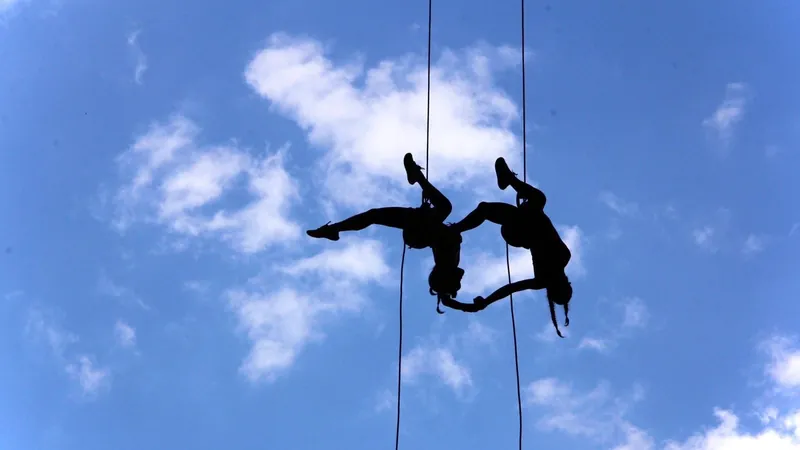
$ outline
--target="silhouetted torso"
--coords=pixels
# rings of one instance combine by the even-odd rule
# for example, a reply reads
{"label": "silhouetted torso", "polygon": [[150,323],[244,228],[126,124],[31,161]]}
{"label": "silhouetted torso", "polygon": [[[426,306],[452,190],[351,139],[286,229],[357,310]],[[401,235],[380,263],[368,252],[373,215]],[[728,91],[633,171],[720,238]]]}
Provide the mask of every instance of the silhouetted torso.
{"label": "silhouetted torso", "polygon": [[[514,229],[504,235],[510,245],[522,247],[531,250],[535,274],[537,278],[546,277],[551,274],[562,274],[571,257],[571,253],[566,245],[562,240],[553,223],[543,210],[528,204],[523,204],[519,209],[520,219],[512,225]],[[524,228],[518,230],[517,227]]]}

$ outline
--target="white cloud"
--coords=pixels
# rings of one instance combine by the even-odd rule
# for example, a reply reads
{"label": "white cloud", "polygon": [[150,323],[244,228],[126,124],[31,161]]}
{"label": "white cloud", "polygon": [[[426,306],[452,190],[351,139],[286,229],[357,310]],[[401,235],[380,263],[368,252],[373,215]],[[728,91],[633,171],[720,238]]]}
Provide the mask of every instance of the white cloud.
{"label": "white cloud", "polygon": [[101,295],[112,297],[123,303],[131,304],[135,304],[145,310],[150,310],[150,306],[145,303],[141,298],[128,288],[118,284],[104,273],[101,274],[97,284],[97,292]]}
{"label": "white cloud", "polygon": [[713,227],[709,226],[704,226],[704,227],[696,229],[692,232],[695,243],[699,246],[710,251],[715,251],[714,241],[715,231]]}
{"label": "white cloud", "polygon": [[2,14],[6,12],[11,10],[15,5],[21,2],[21,0],[0,0],[0,14]]}
{"label": "white cloud", "polygon": [[[311,145],[327,150],[316,167],[323,175],[326,191],[331,200],[343,205],[361,208],[374,205],[408,188],[401,162],[403,154],[414,148],[413,142],[424,143],[426,123],[426,73],[423,61],[412,56],[383,61],[366,70],[360,62],[336,63],[325,54],[325,46],[314,40],[274,34],[246,67],[245,79],[258,94],[270,101],[275,111],[290,118],[306,131]],[[448,51],[434,64],[431,75],[431,177],[438,186],[460,187],[480,179],[492,181],[492,164],[498,156],[519,157],[519,142],[509,126],[518,118],[517,108],[509,96],[494,85],[491,71],[513,66],[516,62],[510,49],[482,45],[459,53]],[[381,180],[385,186],[382,190],[370,187]],[[415,157],[424,164],[424,154],[416,150]]]}
{"label": "white cloud", "polygon": [[96,368],[91,355],[81,354],[76,356],[68,350],[75,344],[79,342],[78,336],[59,327],[52,313],[38,308],[34,308],[29,311],[28,320],[26,326],[26,332],[36,340],[43,339],[57,361],[68,375],[79,384],[84,395],[92,397],[102,389],[109,387],[110,370],[106,368]]}
{"label": "white cloud", "polygon": [[703,120],[703,126],[712,131],[724,144],[728,144],[733,136],[736,125],[742,120],[745,112],[747,87],[742,83],[729,83],[726,87],[725,97],[723,101],[717,108],[712,115]]}
{"label": "white cloud", "polygon": [[396,394],[388,390],[382,390],[377,394],[374,405],[373,410],[376,413],[380,413],[385,411],[392,410],[396,405]]}
{"label": "white cloud", "polygon": [[240,369],[251,381],[273,381],[277,375],[289,368],[293,363],[298,352],[314,337],[313,326],[320,311],[319,307],[309,297],[291,289],[283,289],[273,293],[256,293],[234,290],[228,294],[229,300],[238,317],[240,325],[247,333],[253,344],[249,354]]}
{"label": "white cloud", "polygon": [[[156,123],[117,159],[128,180],[116,195],[116,226],[123,231],[134,222],[139,221],[159,224],[167,227],[169,231],[185,237],[215,237],[227,242],[235,249],[245,253],[255,253],[274,245],[297,239],[300,235],[300,226],[288,217],[291,201],[299,199],[296,184],[284,168],[284,149],[257,158],[231,145],[215,146],[202,146],[197,143],[199,128],[187,118],[178,115],[170,118],[167,123]],[[250,201],[239,209],[227,210],[218,205],[224,195],[235,192],[236,182],[241,178],[245,179]]]}
{"label": "white cloud", "polygon": [[772,408],[763,415],[762,430],[748,431],[740,429],[738,417],[731,411],[716,408],[713,413],[719,421],[719,425],[694,434],[683,440],[672,439],[658,445],[649,433],[633,424],[629,417],[630,407],[642,399],[641,389],[636,389],[628,398],[612,395],[607,383],[599,383],[592,391],[578,392],[569,384],[553,378],[545,378],[533,382],[526,388],[526,403],[530,406],[547,409],[545,417],[538,422],[539,427],[546,430],[556,430],[570,435],[583,437],[616,450],[654,450],[658,448],[665,450],[800,450],[800,410],[781,415]]}
{"label": "white cloud", "polygon": [[217,149],[200,155],[180,170],[172,173],[164,181],[161,187],[163,194],[163,199],[159,207],[158,216],[165,220],[176,219],[188,212],[220,198],[223,192],[245,168],[246,160],[245,156],[229,149]]}
{"label": "white cloud", "polygon": [[96,368],[94,363],[90,357],[85,355],[82,355],[77,358],[77,363],[71,363],[66,366],[65,370],[72,378],[78,382],[84,395],[93,396],[101,390],[109,387],[111,374],[107,368]]}
{"label": "white cloud", "polygon": [[609,349],[609,342],[604,339],[594,338],[590,338],[586,337],[581,340],[578,347],[580,349],[587,349],[594,350],[599,352],[603,352]]}
{"label": "white cloud", "polygon": [[645,303],[639,298],[634,297],[630,298],[626,298],[614,305],[615,309],[620,308],[620,316],[611,330],[607,330],[602,337],[597,335],[583,337],[578,345],[578,349],[597,351],[603,353],[611,350],[617,346],[620,340],[630,337],[632,332],[645,328],[650,318],[650,314]]}
{"label": "white cloud", "polygon": [[574,278],[580,278],[586,274],[586,270],[583,263],[583,235],[581,229],[577,226],[562,226],[559,230],[563,240],[571,252],[572,256],[566,270],[567,275]]}
{"label": "white cloud", "polygon": [[191,280],[184,282],[183,287],[187,290],[196,294],[205,294],[209,289],[209,283],[205,281],[195,280]]}
{"label": "white cloud", "polygon": [[641,328],[645,326],[649,319],[649,314],[646,306],[642,300],[638,298],[629,298],[624,301],[624,316],[622,326],[625,328]]}
{"label": "white cloud", "polygon": [[335,276],[341,274],[352,277],[359,281],[380,280],[389,274],[390,270],[383,257],[383,246],[379,241],[368,239],[360,239],[343,248],[327,249],[320,253],[309,258],[299,260],[290,265],[283,265],[281,270],[292,275],[298,275],[310,272],[324,272]]}
{"label": "white cloud", "polygon": [[739,429],[739,418],[729,410],[715,409],[714,414],[719,422],[718,426],[696,434],[681,442],[670,441],[664,446],[664,450],[796,450],[800,449],[800,410],[778,420],[773,421],[761,430],[754,432]]}
{"label": "white cloud", "polygon": [[766,238],[762,236],[751,234],[746,239],[743,245],[742,251],[746,255],[752,255],[759,252],[763,251],[766,244]]}
{"label": "white cloud", "polygon": [[612,192],[604,191],[599,196],[601,202],[605,204],[610,209],[622,216],[635,216],[638,212],[638,206],[636,203],[625,201],[613,193]]}
{"label": "white cloud", "polygon": [[702,249],[711,253],[715,253],[726,245],[730,234],[732,218],[732,213],[728,208],[721,207],[706,215],[703,225],[695,228],[692,232],[692,237],[695,243]]}
{"label": "white cloud", "polygon": [[576,391],[571,384],[554,378],[543,378],[530,383],[525,390],[525,399],[527,407],[536,407],[545,410],[537,424],[543,430],[556,430],[572,435],[585,437],[597,442],[608,443],[613,439],[616,433],[627,430],[633,426],[624,418],[630,407],[642,398],[641,390],[636,388],[629,397],[613,396],[609,384],[601,381],[592,390],[584,392]]}
{"label": "white cloud", "polygon": [[[310,342],[324,338],[322,327],[326,321],[341,313],[360,311],[365,300],[360,291],[361,284],[377,281],[385,275],[386,265],[383,258],[382,248],[377,242],[352,239],[344,250],[326,250],[314,256],[287,264],[291,276],[314,276],[314,280],[302,284],[305,289],[295,288],[293,279],[277,281],[273,275],[256,281],[256,287],[242,287],[229,290],[227,296],[230,306],[237,316],[240,329],[244,331],[252,343],[251,350],[239,370],[252,382],[266,381],[271,382],[290,368],[303,348]],[[337,255],[351,255],[358,251],[363,260],[370,261],[370,265],[332,264]]]}
{"label": "white cloud", "polygon": [[[544,378],[533,382],[526,389],[526,405],[545,409],[545,419],[538,421],[538,426],[547,430],[557,430],[575,436],[582,436],[613,450],[774,450],[800,450],[800,411],[795,407],[784,411],[772,406],[749,413],[760,418],[761,427],[748,426],[746,430],[739,426],[739,418],[733,411],[719,408],[713,410],[717,425],[692,434],[685,438],[675,438],[659,443],[645,430],[636,426],[630,416],[630,406],[644,398],[641,388],[635,387],[632,394],[626,397],[612,395],[607,383],[600,382],[594,389],[584,392],[576,391],[571,384],[554,378]],[[762,343],[761,347],[770,357],[765,369],[768,380],[778,389],[778,393],[794,395],[800,387],[800,350],[793,339],[782,336],[774,336]]]}
{"label": "white cloud", "polygon": [[[543,324],[539,332],[534,335],[535,339],[544,342],[555,342],[560,340],[555,331],[551,322],[549,321],[545,324]],[[568,339],[571,334],[570,329],[565,327],[561,331],[563,336]]]}
{"label": "white cloud", "polygon": [[127,41],[129,47],[135,59],[134,79],[137,84],[142,84],[143,76],[148,67],[147,64],[147,60],[146,56],[138,44],[138,37],[140,34],[140,29],[130,34]]}
{"label": "white cloud", "polygon": [[786,391],[800,390],[800,346],[791,338],[783,336],[774,336],[763,342],[761,348],[768,353],[770,360],[765,369],[767,374],[775,384],[778,389]]}
{"label": "white cloud", "polygon": [[126,323],[120,320],[118,320],[115,324],[114,330],[115,336],[119,345],[123,347],[130,348],[136,346],[136,336],[135,329]]}
{"label": "white cloud", "polygon": [[26,331],[34,340],[44,340],[55,356],[59,359],[64,359],[67,347],[79,341],[78,336],[59,327],[56,322],[51,313],[38,308],[34,308],[29,311],[28,319],[26,325]]}
{"label": "white cloud", "polygon": [[419,345],[402,357],[402,376],[403,382],[414,383],[423,375],[433,375],[458,394],[464,393],[466,389],[471,388],[473,384],[470,369],[455,359],[451,349],[437,346],[427,346]]}
{"label": "white cloud", "polygon": [[622,443],[612,448],[612,450],[651,450],[655,447],[653,439],[644,431],[630,424],[624,423],[620,426],[622,434],[624,437]]}
{"label": "white cloud", "polygon": [[[508,269],[505,254],[501,256],[494,256],[487,253],[480,253],[463,259],[470,262],[465,266],[465,275],[463,279],[461,293],[487,296],[496,289],[508,283]],[[512,282],[532,277],[534,275],[530,252],[526,250],[509,247]]]}
{"label": "white cloud", "polygon": [[467,329],[463,334],[463,339],[467,347],[474,349],[476,344],[480,344],[489,345],[493,344],[497,335],[497,331],[491,327],[488,326],[474,317],[470,317]]}

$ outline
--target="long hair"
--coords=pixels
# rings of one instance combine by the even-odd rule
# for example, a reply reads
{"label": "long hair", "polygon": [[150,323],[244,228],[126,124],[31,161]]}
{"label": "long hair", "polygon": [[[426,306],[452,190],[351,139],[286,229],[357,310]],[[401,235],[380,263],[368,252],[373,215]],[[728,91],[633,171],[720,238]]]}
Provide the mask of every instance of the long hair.
{"label": "long hair", "polygon": [[563,306],[565,315],[565,321],[564,325],[568,327],[570,322],[568,314],[569,310],[569,303],[573,293],[571,284],[565,275],[563,282],[559,283],[558,287],[548,287],[546,290],[550,312],[552,322],[559,336],[563,338],[558,326],[555,308],[555,304],[559,304]]}

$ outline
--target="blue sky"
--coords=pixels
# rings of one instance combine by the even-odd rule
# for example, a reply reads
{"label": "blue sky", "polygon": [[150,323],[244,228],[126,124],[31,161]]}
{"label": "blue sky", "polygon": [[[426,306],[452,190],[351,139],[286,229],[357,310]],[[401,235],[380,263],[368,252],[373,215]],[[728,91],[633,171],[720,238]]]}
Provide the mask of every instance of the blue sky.
{"label": "blue sky", "polygon": [[[384,448],[393,444],[400,233],[374,228],[329,243],[309,240],[302,231],[374,206],[416,204],[420,193],[405,183],[401,160],[407,150],[424,161],[426,4],[345,0],[214,3],[0,0],[0,248],[0,449],[249,449]],[[800,134],[800,60],[796,59],[798,7],[791,1],[579,4],[528,2],[528,178],[548,194],[547,210],[574,254],[568,270],[575,290],[567,339],[556,339],[542,294],[522,294],[516,300],[527,448],[642,450],[800,449],[800,348],[798,322],[800,216],[796,200]],[[494,186],[492,162],[502,155],[521,173],[519,4],[441,0],[434,7],[430,177],[455,203],[451,220],[459,220],[481,200],[514,200]],[[516,448],[516,394],[508,303],[501,302],[476,315],[436,314],[425,281],[432,262],[429,251],[408,251],[406,269],[404,382],[401,448]],[[464,235],[461,266],[467,269],[460,300],[488,294],[506,279],[504,247],[496,226],[487,225]],[[512,277],[531,276],[528,255],[512,250]]]}

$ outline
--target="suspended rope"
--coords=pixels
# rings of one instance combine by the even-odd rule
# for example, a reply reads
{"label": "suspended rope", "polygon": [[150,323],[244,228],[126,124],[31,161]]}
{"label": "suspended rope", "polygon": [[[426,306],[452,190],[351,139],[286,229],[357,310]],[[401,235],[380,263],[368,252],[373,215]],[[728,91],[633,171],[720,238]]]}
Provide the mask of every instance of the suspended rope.
{"label": "suspended rope", "polygon": [[[404,242],[402,254],[400,273],[399,324],[398,354],[397,393],[395,446],[395,450],[399,450],[401,399],[402,373],[402,355],[403,333],[403,299],[404,267],[406,247]],[[428,0],[428,29],[427,52],[427,92],[426,115],[426,152],[425,175],[427,180],[429,176],[430,133],[430,108],[431,86],[431,46],[432,24],[432,0]],[[422,199],[423,204],[427,201],[423,192]]]}
{"label": "suspended rope", "polygon": [[[428,0],[428,30],[427,53],[427,94],[426,117],[426,158],[425,173],[426,179],[429,179],[429,167],[430,133],[430,110],[431,88],[431,46],[432,24],[432,0]],[[423,202],[424,200],[424,193],[423,195]]]}
{"label": "suspended rope", "polygon": [[396,424],[395,450],[399,450],[400,417],[400,412],[401,404],[400,400],[401,396],[401,384],[402,362],[403,325],[403,291],[404,265],[406,250],[405,244],[403,247],[400,272],[400,287],[399,310],[399,334],[398,357],[397,391]]}
{"label": "suspended rope", "polygon": [[[522,73],[522,127],[523,155],[523,181],[527,183],[527,146],[526,133],[527,129],[526,122],[526,82],[525,59],[525,0],[521,0],[521,51]],[[515,319],[515,312],[513,300],[513,294],[511,294],[509,300],[514,348],[514,353],[516,380],[519,424],[519,431],[518,444],[519,450],[522,450],[523,436],[523,415],[521,397],[520,374],[519,369],[518,348]],[[511,282],[510,259],[509,245],[506,242],[506,255],[508,278],[509,285]]]}

